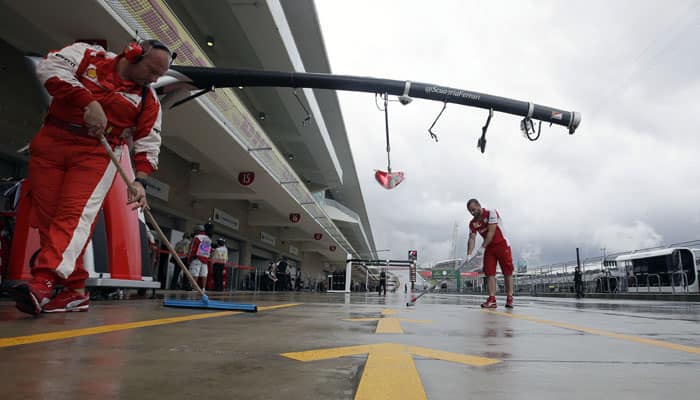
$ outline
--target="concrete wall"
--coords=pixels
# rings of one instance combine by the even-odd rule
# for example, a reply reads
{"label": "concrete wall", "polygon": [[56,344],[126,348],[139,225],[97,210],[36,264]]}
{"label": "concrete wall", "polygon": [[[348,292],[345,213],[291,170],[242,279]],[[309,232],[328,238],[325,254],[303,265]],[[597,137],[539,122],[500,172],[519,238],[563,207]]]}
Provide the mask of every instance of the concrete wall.
{"label": "concrete wall", "polygon": [[32,137],[41,125],[45,110],[45,103],[42,99],[38,84],[25,63],[23,54],[5,42],[0,39],[0,88],[3,88],[0,92],[0,157],[5,160],[4,166],[0,172],[2,177],[12,176],[17,177],[26,177],[26,168],[27,156],[18,154],[17,150],[29,143]]}
{"label": "concrete wall", "polygon": [[312,252],[302,253],[302,274],[304,282],[325,281],[327,275],[329,271],[328,265],[324,263],[323,258],[318,253]]}
{"label": "concrete wall", "polygon": [[[241,252],[238,262],[243,265],[250,265],[252,245],[277,255],[283,255],[300,263],[303,269],[307,264],[302,258],[303,253],[298,256],[289,253],[289,245],[301,248],[301,243],[285,241],[279,239],[282,233],[282,227],[260,227],[248,225],[249,215],[256,212],[265,212],[260,210],[252,210],[248,201],[244,200],[221,200],[199,199],[192,196],[190,192],[191,182],[197,179],[197,173],[192,173],[188,162],[167,148],[167,135],[164,139],[164,145],[161,151],[159,169],[152,177],[170,185],[168,202],[157,199],[149,199],[155,212],[171,213],[184,221],[176,229],[191,232],[195,225],[207,222],[212,216],[213,209],[218,208],[238,219],[240,224],[239,230],[215,224],[216,231],[225,236],[239,241]],[[260,240],[261,232],[265,232],[277,238],[274,246]],[[310,267],[320,268],[321,262],[313,258],[308,261],[314,263]]]}

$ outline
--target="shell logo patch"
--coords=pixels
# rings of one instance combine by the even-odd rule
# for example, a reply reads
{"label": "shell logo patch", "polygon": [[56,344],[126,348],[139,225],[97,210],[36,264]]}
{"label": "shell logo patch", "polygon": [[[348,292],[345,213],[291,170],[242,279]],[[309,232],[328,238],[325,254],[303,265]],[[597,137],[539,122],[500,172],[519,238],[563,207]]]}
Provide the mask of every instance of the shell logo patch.
{"label": "shell logo patch", "polygon": [[91,67],[87,69],[86,74],[88,78],[92,79],[96,79],[97,77],[97,73],[96,68],[92,67]]}

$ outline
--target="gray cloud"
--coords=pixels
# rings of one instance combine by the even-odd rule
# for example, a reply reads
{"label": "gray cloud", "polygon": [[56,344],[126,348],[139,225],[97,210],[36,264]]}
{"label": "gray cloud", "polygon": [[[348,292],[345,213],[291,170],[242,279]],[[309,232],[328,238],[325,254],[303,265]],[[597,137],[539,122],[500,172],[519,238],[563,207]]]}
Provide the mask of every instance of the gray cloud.
{"label": "gray cloud", "polygon": [[443,104],[417,100],[407,107],[390,103],[392,169],[406,171],[407,180],[390,192],[374,183],[373,169],[386,169],[383,117],[368,94],[340,93],[340,102],[378,248],[392,248],[392,257],[404,257],[411,246],[421,250],[420,261],[435,261],[449,257],[453,222],[460,222],[458,254],[465,253],[467,198],[476,197],[502,213],[516,258],[527,259],[530,265],[574,259],[577,246],[585,256],[599,255],[602,247],[615,251],[700,238],[700,187],[697,183],[700,111],[699,55],[695,39],[700,33],[700,7],[697,2],[679,2],[670,7],[661,2],[481,2],[443,1],[429,4],[419,1],[342,3],[317,0],[317,7],[333,72],[428,82],[500,95],[583,112],[584,120],[578,132],[572,137],[560,127],[543,127],[542,139],[532,144],[520,135],[518,117],[496,114],[489,129],[487,152],[482,156],[475,146],[487,113],[482,110],[450,105],[436,126],[440,143],[430,142],[427,130]]}

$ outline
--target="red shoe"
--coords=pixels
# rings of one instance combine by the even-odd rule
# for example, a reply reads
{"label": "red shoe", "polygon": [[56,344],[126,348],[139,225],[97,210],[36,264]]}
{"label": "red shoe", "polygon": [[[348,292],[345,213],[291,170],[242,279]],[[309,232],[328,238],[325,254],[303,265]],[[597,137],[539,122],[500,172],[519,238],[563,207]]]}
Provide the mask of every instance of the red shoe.
{"label": "red shoe", "polygon": [[21,311],[36,316],[42,311],[43,306],[50,302],[53,295],[54,285],[50,280],[34,278],[28,282],[19,284],[12,288],[9,292],[16,302],[16,308]]}
{"label": "red shoe", "polygon": [[80,293],[71,289],[66,288],[44,306],[42,311],[46,313],[55,313],[81,311],[88,311],[89,303],[89,295]]}
{"label": "red shoe", "polygon": [[485,302],[481,304],[481,308],[497,308],[497,305],[495,296],[489,296]]}
{"label": "red shoe", "polygon": [[513,296],[507,296],[507,298],[505,306],[507,308],[513,308]]}

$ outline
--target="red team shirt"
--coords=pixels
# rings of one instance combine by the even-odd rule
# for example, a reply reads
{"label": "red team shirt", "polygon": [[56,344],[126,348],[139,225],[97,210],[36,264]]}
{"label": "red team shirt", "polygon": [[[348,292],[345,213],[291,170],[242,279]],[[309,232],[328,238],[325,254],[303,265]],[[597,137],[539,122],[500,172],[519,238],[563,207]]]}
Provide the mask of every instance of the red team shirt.
{"label": "red team shirt", "polygon": [[470,232],[474,233],[478,232],[485,240],[488,230],[488,224],[498,224],[493,238],[488,247],[490,247],[502,244],[508,244],[502,229],[503,223],[497,210],[492,210],[492,211],[482,208],[481,216],[477,219],[476,217],[471,220],[469,224]]}
{"label": "red team shirt", "polygon": [[121,79],[117,73],[116,66],[122,56],[107,51],[101,47],[79,42],[57,51],[50,52],[44,61],[37,66],[37,74],[49,93],[57,100],[50,103],[48,114],[65,122],[80,125],[84,124],[84,107],[94,99],[100,103],[112,129],[106,136],[112,142],[125,142],[130,136],[133,142],[135,170],[149,174],[157,169],[161,140],[160,134],[162,112],[159,100],[153,88],[141,86],[133,82]]}
{"label": "red team shirt", "polygon": [[512,259],[511,250],[503,232],[503,223],[497,210],[488,210],[483,208],[479,218],[473,218],[469,225],[471,233],[479,232],[485,240],[488,232],[488,225],[493,224],[497,224],[494,236],[491,242],[487,247],[484,255],[483,264],[483,272],[488,276],[494,276],[496,273],[496,265],[500,265],[502,273],[509,276],[513,274],[514,269]]}

